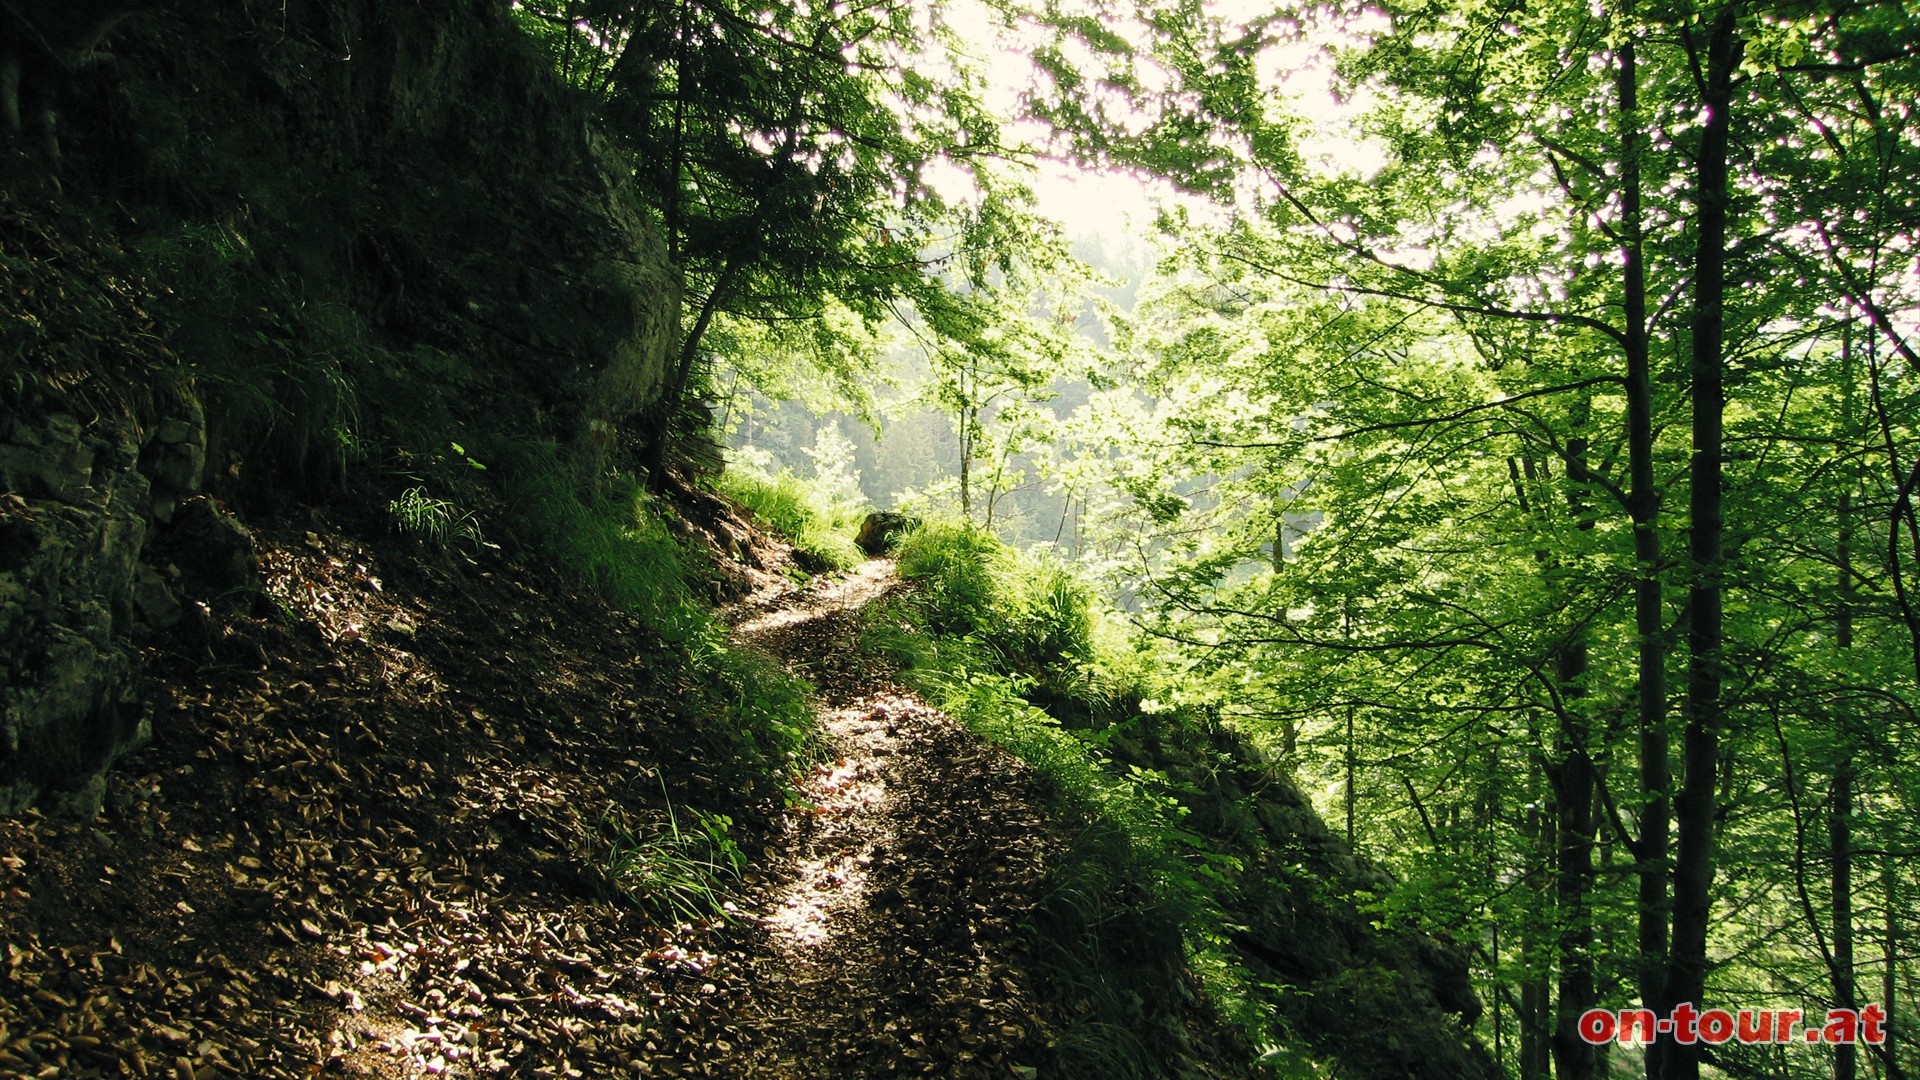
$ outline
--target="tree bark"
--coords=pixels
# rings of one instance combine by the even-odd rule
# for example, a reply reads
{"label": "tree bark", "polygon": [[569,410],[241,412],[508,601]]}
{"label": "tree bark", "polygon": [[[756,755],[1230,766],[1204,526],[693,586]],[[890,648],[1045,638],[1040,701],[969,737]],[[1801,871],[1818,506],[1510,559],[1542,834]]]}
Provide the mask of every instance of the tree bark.
{"label": "tree bark", "polygon": [[[1829,813],[1829,849],[1834,996],[1836,1008],[1857,1009],[1854,961],[1851,819],[1853,772],[1851,725],[1844,713],[1838,720],[1842,747],[1831,785]],[[1852,545],[1852,475],[1847,476],[1838,499],[1836,556],[1838,601],[1835,616],[1835,646],[1842,651],[1852,648],[1854,633]],[[1841,437],[1852,435],[1853,417],[1852,324],[1842,326],[1841,375]],[[1855,1080],[1858,1069],[1857,1049],[1851,1044],[1836,1044],[1833,1080]]]}
{"label": "tree bark", "polygon": [[[1518,1023],[1520,1040],[1519,1057],[1519,1080],[1548,1080],[1550,1074],[1553,1026],[1547,967],[1543,952],[1542,934],[1530,931],[1523,935],[1521,945],[1522,982],[1519,996]],[[1527,815],[1527,828],[1533,834],[1535,859],[1544,864],[1556,847],[1551,820],[1539,810],[1530,810]],[[1543,908],[1549,901],[1545,888],[1535,886],[1535,891]]]}
{"label": "tree bark", "polygon": [[1895,1027],[1899,949],[1898,923],[1895,909],[1897,866],[1895,858],[1889,854],[1882,865],[1884,916],[1882,946],[1883,954],[1883,967],[1881,1004],[1886,1014],[1885,1042],[1879,1049],[1879,1055],[1884,1066],[1886,1080],[1904,1080],[1905,1074],[1899,1063]]}
{"label": "tree bark", "polygon": [[727,261],[702,304],[694,323],[687,333],[657,409],[657,425],[642,454],[642,468],[647,474],[649,487],[658,493],[664,486],[666,481],[665,459],[673,424],[682,406],[699,353],[700,342],[720,308],[729,297],[742,263],[741,257],[735,255]]}
{"label": "tree bark", "polygon": [[[1852,801],[1853,766],[1849,756],[1840,761],[1833,776],[1829,817],[1829,853],[1831,860],[1831,901],[1834,1007],[1842,1009],[1858,1009],[1854,974],[1854,950],[1852,886],[1852,851],[1849,815]],[[1833,1080],[1857,1080],[1857,1050],[1851,1043],[1836,1043]]]}

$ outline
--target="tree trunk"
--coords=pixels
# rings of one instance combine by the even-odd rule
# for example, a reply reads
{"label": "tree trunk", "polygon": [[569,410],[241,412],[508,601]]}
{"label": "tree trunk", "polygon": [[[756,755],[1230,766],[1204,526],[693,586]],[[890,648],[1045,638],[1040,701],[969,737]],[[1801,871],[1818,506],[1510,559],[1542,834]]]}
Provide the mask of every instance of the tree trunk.
{"label": "tree trunk", "polygon": [[[1662,997],[1669,913],[1668,876],[1672,782],[1666,708],[1666,636],[1653,441],[1653,388],[1648,334],[1640,161],[1643,145],[1638,106],[1636,46],[1630,33],[1618,50],[1617,92],[1621,121],[1621,234],[1625,259],[1623,289],[1623,338],[1626,366],[1626,433],[1629,468],[1628,512],[1631,518],[1635,559],[1635,629],[1637,652],[1637,716],[1641,810],[1635,855],[1637,867],[1637,986],[1642,1002],[1650,1006]],[[1651,1046],[1646,1057],[1647,1076],[1657,1077],[1657,1048]]]}
{"label": "tree trunk", "polygon": [[[1858,1009],[1854,972],[1854,939],[1852,921],[1852,854],[1849,816],[1852,802],[1852,763],[1849,756],[1840,762],[1833,777],[1829,818],[1829,852],[1831,860],[1831,900],[1834,1008]],[[1836,1043],[1833,1080],[1857,1080],[1857,1050],[1851,1043]]]}
{"label": "tree trunk", "polygon": [[[1587,907],[1593,874],[1595,772],[1589,756],[1591,734],[1582,706],[1590,657],[1583,631],[1576,629],[1558,651],[1555,676],[1562,702],[1555,763],[1550,772],[1555,802],[1556,861],[1555,872],[1558,980],[1553,1047],[1556,1080],[1593,1080],[1597,1060],[1594,1047],[1578,1034],[1578,1020],[1594,1003],[1593,928]],[[1566,443],[1566,504],[1579,532],[1591,531],[1595,523],[1582,486],[1590,481],[1586,459],[1588,439],[1582,434],[1570,434]],[[1584,430],[1589,418],[1588,402],[1581,397],[1571,410],[1570,429],[1575,433]]]}
{"label": "tree trunk", "polygon": [[1900,1068],[1895,1034],[1899,935],[1895,906],[1897,867],[1895,856],[1888,855],[1882,865],[1882,881],[1884,906],[1882,999],[1880,1003],[1886,1014],[1884,1043],[1880,1048],[1880,1056],[1885,1068],[1885,1080],[1904,1080],[1904,1071]]}
{"label": "tree trunk", "polygon": [[1357,842],[1356,827],[1356,798],[1357,754],[1355,739],[1355,706],[1347,705],[1345,720],[1344,766],[1345,782],[1344,800],[1345,820],[1345,836],[1349,848],[1354,849]]}
{"label": "tree trunk", "polygon": [[[1836,1008],[1858,1008],[1855,982],[1852,883],[1851,807],[1853,800],[1852,726],[1844,713],[1838,720],[1842,753],[1834,768],[1829,807],[1829,848],[1834,996]],[[1835,646],[1844,652],[1853,646],[1852,477],[1848,475],[1839,496],[1837,510],[1837,581],[1838,601],[1835,617]],[[1850,437],[1853,421],[1852,327],[1850,322],[1842,326],[1841,379],[1841,437]],[[1836,1044],[1833,1080],[1856,1080],[1858,1068],[1857,1050],[1851,1043]]]}
{"label": "tree trunk", "polygon": [[647,474],[649,487],[658,493],[664,487],[666,479],[665,460],[673,425],[681,409],[699,353],[699,345],[717,313],[728,297],[741,265],[741,257],[735,256],[728,260],[702,304],[693,326],[687,333],[661,399],[656,406],[657,426],[642,453],[642,468]]}
{"label": "tree trunk", "polygon": [[[1579,1036],[1579,1019],[1596,1001],[1592,955],[1594,936],[1588,906],[1593,874],[1593,839],[1595,826],[1593,769],[1584,750],[1585,724],[1578,724],[1563,737],[1565,755],[1555,769],[1556,866],[1555,878],[1557,934],[1556,948],[1559,971],[1553,1041],[1553,1056],[1557,1080],[1591,1080],[1596,1074],[1596,1048]],[[1576,656],[1561,656],[1562,677],[1582,678],[1587,660],[1585,647],[1578,647]]]}
{"label": "tree trunk", "polygon": [[[1705,117],[1696,164],[1697,243],[1695,252],[1691,371],[1693,416],[1689,500],[1689,649],[1682,757],[1684,776],[1676,803],[1677,844],[1673,885],[1673,922],[1664,1007],[1700,1002],[1704,989],[1711,896],[1723,708],[1723,499],[1724,321],[1728,203],[1728,148],[1732,85],[1743,51],[1733,4],[1718,13],[1708,31],[1700,85]],[[1701,1044],[1668,1043],[1660,1064],[1660,1080],[1698,1080]],[[1696,48],[1689,28],[1688,46]]]}
{"label": "tree trunk", "polygon": [[970,467],[973,451],[973,442],[970,434],[973,428],[975,414],[972,409],[963,406],[960,412],[960,451],[959,476],[960,494],[963,517],[971,521]]}
{"label": "tree trunk", "polygon": [[[1546,960],[1542,957],[1541,933],[1531,930],[1523,934],[1521,945],[1521,964],[1523,972],[1517,1020],[1520,1038],[1519,1061],[1519,1080],[1549,1080],[1553,1029]],[[1545,862],[1556,848],[1551,820],[1537,809],[1527,812],[1526,828],[1532,835],[1535,866]],[[1545,888],[1532,886],[1543,908],[1549,901]]]}

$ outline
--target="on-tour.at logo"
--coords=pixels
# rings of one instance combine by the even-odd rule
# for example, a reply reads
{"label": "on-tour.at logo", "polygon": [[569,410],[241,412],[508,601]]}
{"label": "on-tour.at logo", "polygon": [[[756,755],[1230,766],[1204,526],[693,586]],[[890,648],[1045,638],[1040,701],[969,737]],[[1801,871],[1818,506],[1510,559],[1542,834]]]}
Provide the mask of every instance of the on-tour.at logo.
{"label": "on-tour.at logo", "polygon": [[1883,1044],[1886,1039],[1886,1012],[1880,1004],[1870,1004],[1858,1009],[1833,1009],[1811,1015],[1798,1009],[1698,1009],[1691,1003],[1681,1003],[1666,1018],[1646,1009],[1590,1009],[1578,1020],[1578,1032],[1586,1042],[1596,1045],[1612,1042],[1633,1046],[1668,1038],[1679,1044],[1705,1043],[1715,1045],[1736,1041],[1746,1044]]}

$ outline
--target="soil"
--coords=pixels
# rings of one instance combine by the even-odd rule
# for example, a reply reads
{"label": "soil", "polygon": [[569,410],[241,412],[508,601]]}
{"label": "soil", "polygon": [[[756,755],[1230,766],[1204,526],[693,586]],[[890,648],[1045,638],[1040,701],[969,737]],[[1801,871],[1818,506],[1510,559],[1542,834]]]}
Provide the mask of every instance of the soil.
{"label": "soil", "polygon": [[[918,701],[857,647],[861,606],[899,586],[884,560],[801,589],[783,584],[776,551],[755,551],[754,596],[734,609],[736,639],[778,657],[817,688],[827,752],[784,793],[735,768],[717,702],[639,625],[565,577],[499,548],[430,551],[388,534],[381,520],[309,516],[256,529],[270,604],[190,621],[179,636],[148,646],[154,740],[111,774],[105,810],[91,822],[28,815],[0,821],[0,1077],[622,1077],[1052,1076],[1048,1047],[1064,1016],[1035,968],[1028,921],[1063,844],[1031,771]],[[618,845],[692,823],[721,815],[748,868],[717,915],[690,920],[622,893],[608,867]]]}

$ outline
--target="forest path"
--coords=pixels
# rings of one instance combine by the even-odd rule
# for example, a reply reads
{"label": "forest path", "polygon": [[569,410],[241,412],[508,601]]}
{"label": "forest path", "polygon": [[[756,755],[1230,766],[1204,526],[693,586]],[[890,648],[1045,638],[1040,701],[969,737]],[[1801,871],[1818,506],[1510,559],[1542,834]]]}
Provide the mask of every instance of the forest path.
{"label": "forest path", "polygon": [[843,578],[757,602],[740,613],[735,640],[762,649],[813,683],[829,753],[800,783],[801,804],[785,819],[785,841],[748,890],[743,906],[764,933],[750,955],[730,958],[751,968],[750,992],[723,1026],[740,1034],[728,1075],[778,1077],[1034,1077],[1051,1055],[1025,920],[1044,894],[1046,870],[1062,850],[1031,769],[942,715],[895,682],[885,662],[860,652],[861,608],[901,587],[890,562],[874,559]]}

